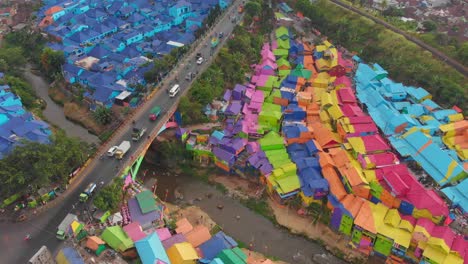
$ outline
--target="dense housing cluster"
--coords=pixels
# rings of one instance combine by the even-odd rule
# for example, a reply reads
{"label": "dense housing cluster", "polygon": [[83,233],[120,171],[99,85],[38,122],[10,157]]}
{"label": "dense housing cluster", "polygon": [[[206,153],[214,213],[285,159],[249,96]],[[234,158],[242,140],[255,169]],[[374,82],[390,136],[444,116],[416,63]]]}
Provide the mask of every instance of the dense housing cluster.
{"label": "dense housing cluster", "polygon": [[115,101],[119,103],[134,106],[138,104],[138,99],[132,97],[137,85],[146,85],[143,74],[153,67],[152,58],[160,58],[174,49],[192,43],[195,38],[194,32],[203,26],[203,22],[212,8],[218,5],[223,9],[230,5],[231,0],[151,1],[147,0],[129,1],[116,0],[100,1],[81,0],[77,1],[47,0],[39,13],[41,20],[39,24],[48,35],[58,42],[49,44],[50,48],[64,52],[67,61],[62,69],[66,80],[71,84],[77,83],[89,88],[84,95],[92,108],[97,104],[111,107]]}
{"label": "dense housing cluster", "polygon": [[207,113],[224,118],[224,129],[207,135],[179,129],[177,134],[200,160],[213,160],[217,167],[229,173],[235,173],[245,177],[258,177],[272,196],[280,203],[298,195],[305,206],[326,201],[331,213],[330,226],[337,231],[349,236],[353,247],[365,254],[373,252],[398,262],[408,259],[423,260],[429,263],[465,263],[468,257],[468,241],[449,226],[452,221],[467,221],[463,216],[468,210],[468,198],[462,190],[468,183],[466,168],[467,150],[466,139],[467,123],[459,109],[441,109],[423,88],[409,87],[392,81],[378,64],[367,65],[357,56],[345,55],[346,51],[337,49],[327,40],[316,46],[295,39],[286,27],[276,29],[274,40],[263,45],[261,62],[253,67],[253,73],[248,83],[236,86],[226,92],[222,102],[216,102]]}
{"label": "dense housing cluster", "polygon": [[[51,132],[48,124],[35,118],[31,113],[26,111],[24,108],[20,97],[14,94],[8,84],[0,84],[0,159],[12,151],[14,147],[20,145],[22,139],[43,143],[48,143]],[[5,78],[4,73],[0,72],[0,82]]]}

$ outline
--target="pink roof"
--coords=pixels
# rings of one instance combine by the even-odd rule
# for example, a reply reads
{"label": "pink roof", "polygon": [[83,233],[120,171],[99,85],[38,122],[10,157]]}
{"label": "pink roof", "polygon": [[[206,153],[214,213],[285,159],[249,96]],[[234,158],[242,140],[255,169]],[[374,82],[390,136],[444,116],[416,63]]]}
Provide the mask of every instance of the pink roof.
{"label": "pink roof", "polygon": [[390,148],[383,138],[379,135],[368,135],[370,136],[365,136],[361,137],[363,141],[366,151],[370,151],[371,152],[376,151],[389,150]]}
{"label": "pink roof", "polygon": [[273,69],[261,68],[257,70],[256,71],[257,74],[266,75],[275,75],[275,70]]}
{"label": "pink roof", "polygon": [[457,235],[454,240],[452,246],[451,250],[455,251],[459,253],[461,257],[464,257],[465,255],[465,259],[468,258],[468,241],[464,239],[465,238],[461,235]]}
{"label": "pink roof", "polygon": [[340,102],[343,103],[356,103],[357,101],[353,91],[351,88],[342,88],[337,91],[338,97]]}
{"label": "pink roof", "polygon": [[453,243],[456,236],[456,235],[449,227],[445,226],[435,226],[432,231],[431,235],[434,237],[440,238],[444,240],[446,245],[450,248],[451,248]]}
{"label": "pink roof", "polygon": [[365,116],[364,112],[362,110],[358,105],[352,104],[344,104],[344,105],[340,107],[343,113],[346,117],[363,116]]}
{"label": "pink roof", "polygon": [[335,86],[342,85],[346,87],[352,87],[352,83],[350,78],[346,76],[342,76],[337,78],[336,77],[335,83],[334,81]]}
{"label": "pink roof", "polygon": [[252,97],[252,101],[257,102],[263,103],[264,101],[264,93],[262,91],[258,90],[257,90],[253,93]]}
{"label": "pink roof", "polygon": [[438,196],[433,190],[427,190],[422,187],[417,181],[415,182],[419,184],[412,184],[410,191],[406,195],[406,199],[412,203],[416,208],[421,209],[428,209],[433,216],[442,216],[440,215],[448,216],[449,210],[443,199]]}
{"label": "pink roof", "polygon": [[371,154],[365,156],[360,154],[359,154],[358,158],[361,163],[361,166],[362,164],[364,168],[367,163],[367,162],[365,158],[363,157],[367,157],[373,165],[374,163],[377,168],[379,167],[390,166],[388,165],[398,164],[399,162],[398,158],[394,153],[390,152],[385,152],[387,153]]}
{"label": "pink roof", "polygon": [[141,226],[140,226],[139,222],[135,221],[123,227],[123,229],[132,240],[133,241],[135,242],[146,237],[146,235],[142,230]]}
{"label": "pink roof", "polygon": [[259,86],[263,86],[268,80],[270,76],[271,75],[260,75],[257,80],[256,83]]}
{"label": "pink roof", "polygon": [[423,227],[432,237],[433,228],[434,230],[435,225],[432,221],[426,218],[420,218],[416,220],[416,225],[419,226]]}
{"label": "pink roof", "polygon": [[416,219],[412,216],[410,215],[402,215],[400,212],[400,215],[401,219],[405,220],[412,224],[414,227],[416,223]]}
{"label": "pink roof", "polygon": [[353,68],[354,66],[353,62],[351,60],[345,59],[342,57],[342,52],[338,51],[338,64],[346,68]]}
{"label": "pink roof", "polygon": [[156,229],[156,232],[161,242],[162,241],[163,241],[171,237],[172,236],[168,228],[158,228],[160,229]]}
{"label": "pink roof", "polygon": [[[384,170],[380,169],[375,173],[380,173],[381,171],[383,176],[382,178],[392,189],[391,191],[395,193],[397,198],[398,197],[404,197],[406,194],[410,189],[410,188],[397,172],[391,170],[384,172]],[[392,168],[395,166],[391,166],[387,168]]]}
{"label": "pink roof", "polygon": [[274,50],[278,48],[278,44],[276,40],[274,40],[273,42],[272,40],[271,49]]}

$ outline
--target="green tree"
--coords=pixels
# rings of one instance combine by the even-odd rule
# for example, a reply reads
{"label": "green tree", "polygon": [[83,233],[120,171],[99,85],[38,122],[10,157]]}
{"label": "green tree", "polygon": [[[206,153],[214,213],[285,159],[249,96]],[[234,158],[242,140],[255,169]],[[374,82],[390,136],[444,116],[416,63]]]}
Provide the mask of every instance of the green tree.
{"label": "green tree", "polygon": [[51,138],[50,144],[42,144],[24,140],[21,145],[14,148],[9,155],[0,160],[0,180],[2,183],[2,188],[0,188],[0,196],[6,197],[15,193],[26,193],[30,190],[34,191],[43,186],[47,186],[52,182],[64,184],[68,183],[68,176],[72,169],[83,163],[83,156],[87,151],[87,145],[73,138],[68,138],[60,131]]}
{"label": "green tree", "polygon": [[53,80],[55,76],[55,75],[61,73],[61,68],[65,61],[64,53],[61,51],[55,51],[49,48],[45,48],[41,54],[40,59],[41,63],[40,65],[48,79]]}
{"label": "green tree", "polygon": [[17,77],[12,76],[8,76],[4,79],[4,83],[7,83],[11,88],[13,92],[14,93],[21,98],[22,104],[28,109],[29,109],[33,108],[35,101],[37,97],[35,92],[30,85],[30,84],[21,79]]}
{"label": "green tree", "polygon": [[112,120],[112,110],[108,108],[104,107],[98,107],[93,114],[93,117],[96,121],[97,122],[102,125],[106,125],[110,123]]}
{"label": "green tree", "polygon": [[117,210],[122,200],[123,196],[123,180],[120,178],[115,178],[113,182],[109,185],[101,189],[97,194],[93,202],[96,207],[104,211],[109,211],[113,212]]}
{"label": "green tree", "polygon": [[0,51],[0,59],[5,61],[8,66],[9,69],[16,69],[22,67],[27,63],[26,59],[23,55],[23,50],[19,47],[15,47],[11,48],[1,48]]}
{"label": "green tree", "polygon": [[253,1],[249,1],[249,2],[245,4],[245,12],[249,15],[253,17],[253,16],[257,16],[260,14],[261,10],[261,4],[257,2]]}
{"label": "green tree", "polygon": [[7,62],[4,59],[0,59],[0,72],[6,72],[8,70],[8,66]]}
{"label": "green tree", "polygon": [[436,22],[435,22],[431,20],[425,20],[427,21],[423,21],[422,24],[424,28],[426,31],[431,32],[435,31],[437,28],[437,26]]}
{"label": "green tree", "polygon": [[464,65],[468,65],[468,42],[464,42],[458,50],[457,53],[458,56]]}

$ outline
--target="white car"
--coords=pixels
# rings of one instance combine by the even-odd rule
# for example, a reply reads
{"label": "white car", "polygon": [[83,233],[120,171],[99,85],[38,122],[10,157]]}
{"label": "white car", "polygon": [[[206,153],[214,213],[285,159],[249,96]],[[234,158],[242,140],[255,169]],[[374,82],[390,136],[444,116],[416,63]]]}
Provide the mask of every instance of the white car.
{"label": "white car", "polygon": [[107,152],[107,156],[111,157],[114,156],[114,155],[118,148],[118,146],[114,146],[110,148]]}
{"label": "white car", "polygon": [[204,61],[203,57],[199,57],[196,62],[198,65],[201,65]]}

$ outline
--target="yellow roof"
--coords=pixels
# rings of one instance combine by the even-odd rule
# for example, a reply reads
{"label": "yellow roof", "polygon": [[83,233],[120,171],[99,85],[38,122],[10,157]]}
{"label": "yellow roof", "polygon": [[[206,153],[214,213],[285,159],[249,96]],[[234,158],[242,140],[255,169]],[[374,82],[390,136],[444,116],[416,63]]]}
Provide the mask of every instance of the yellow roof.
{"label": "yellow roof", "polygon": [[329,48],[334,44],[331,44],[328,40],[324,40],[326,41],[323,41],[323,45],[324,45],[328,48]]}
{"label": "yellow roof", "polygon": [[199,258],[197,253],[196,251],[191,244],[187,242],[182,242],[184,243],[177,243],[173,245],[176,248],[180,255],[183,260],[194,260]]}
{"label": "yellow roof", "polygon": [[328,108],[327,110],[330,115],[333,119],[333,120],[337,120],[343,116],[343,113],[339,107],[335,104]]}
{"label": "yellow roof", "polygon": [[408,221],[404,219],[401,219],[400,224],[397,226],[401,229],[407,230],[408,232],[412,232],[414,230],[414,226]]}
{"label": "yellow roof", "polygon": [[401,220],[401,218],[397,210],[395,209],[390,209],[387,213],[384,219],[384,223],[389,225],[393,227],[398,227],[399,224]]}
{"label": "yellow roof", "polygon": [[319,45],[315,47],[317,52],[322,52],[326,50],[327,48],[327,46],[323,45]]}
{"label": "yellow roof", "polygon": [[424,248],[423,256],[437,263],[443,264],[445,259],[447,255],[446,253],[435,247],[428,245],[427,245],[425,249]]}
{"label": "yellow roof", "polygon": [[328,107],[332,105],[333,104],[332,99],[330,93],[322,93],[320,98],[320,102],[322,107]]}
{"label": "yellow roof", "polygon": [[80,230],[77,229],[80,229],[81,223],[80,223],[75,220],[76,221],[74,221],[71,223],[71,227],[73,231],[73,233],[75,233]]}
{"label": "yellow roof", "polygon": [[450,252],[450,248],[442,238],[434,237],[429,237],[429,238],[427,242],[428,245],[433,247],[437,247],[439,248],[446,253],[448,253]]}
{"label": "yellow roof", "polygon": [[464,262],[464,260],[458,256],[457,256],[453,254],[448,254],[445,259],[443,263],[441,264],[463,264]]}

